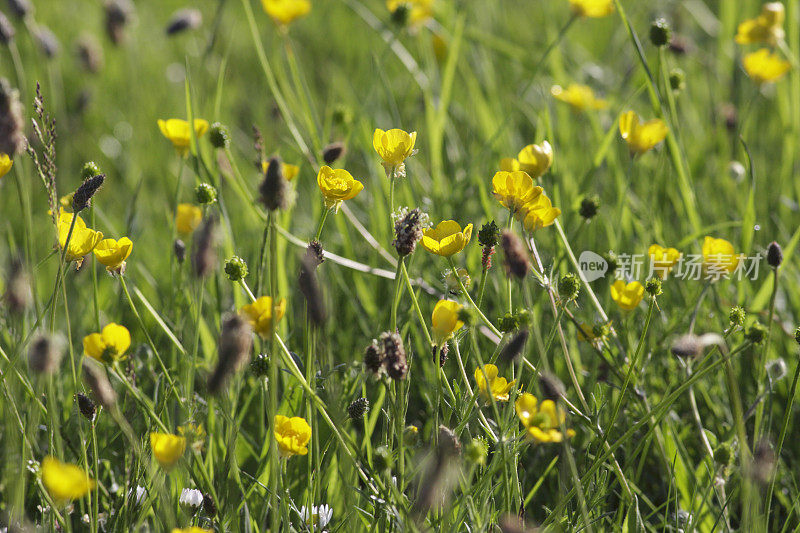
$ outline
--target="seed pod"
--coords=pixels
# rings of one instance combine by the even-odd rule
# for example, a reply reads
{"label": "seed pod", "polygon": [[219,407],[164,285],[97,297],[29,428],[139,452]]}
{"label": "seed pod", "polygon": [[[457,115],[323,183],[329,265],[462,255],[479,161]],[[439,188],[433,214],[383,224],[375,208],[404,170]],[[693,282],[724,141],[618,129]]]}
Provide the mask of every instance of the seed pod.
{"label": "seed pod", "polygon": [[209,391],[213,394],[217,394],[230,377],[247,363],[252,347],[252,332],[249,323],[240,314],[234,314],[224,319],[218,345],[218,360],[217,365],[209,379],[208,385]]}
{"label": "seed pod", "polygon": [[82,365],[82,373],[83,381],[92,393],[96,401],[102,405],[105,409],[113,409],[117,400],[117,396],[109,381],[101,364],[90,358],[84,357]]}
{"label": "seed pod", "polygon": [[245,278],[248,274],[248,268],[246,262],[241,258],[237,256],[234,256],[225,262],[224,270],[226,275],[230,281],[237,282]]}
{"label": "seed pod", "polygon": [[23,131],[23,107],[19,100],[19,94],[17,90],[12,88],[8,80],[4,78],[0,78],[0,152],[5,153],[12,157],[25,149],[26,141]]}
{"label": "seed pod", "polygon": [[501,243],[504,254],[504,262],[506,269],[507,275],[512,275],[522,280],[527,274],[530,268],[530,264],[528,256],[523,243],[517,235],[510,231],[503,231],[501,239]]}
{"label": "seed pod", "polygon": [[14,314],[21,314],[31,306],[33,299],[30,278],[23,264],[20,260],[14,260],[11,264],[7,284],[7,289],[4,298],[6,304],[10,312]]}
{"label": "seed pod", "polygon": [[180,239],[176,239],[173,244],[174,253],[178,262],[182,264],[185,259],[186,253],[186,246],[184,242]]}
{"label": "seed pod", "polygon": [[199,28],[202,24],[202,13],[196,9],[187,8],[175,11],[169,21],[166,30],[166,35],[171,36],[187,30],[193,30]]}
{"label": "seed pod", "polygon": [[4,13],[0,12],[0,44],[8,45],[15,37],[15,29],[9,20]]}
{"label": "seed pod", "polygon": [[76,393],[76,401],[78,405],[79,410],[83,416],[89,420],[94,420],[95,415],[97,410],[96,405],[93,400],[86,395],[81,393]]}
{"label": "seed pod", "polygon": [[73,195],[72,204],[73,210],[76,214],[89,206],[92,198],[102,185],[105,179],[105,174],[99,174],[84,181],[78,188]]}
{"label": "seed pod", "polygon": [[290,205],[291,195],[291,190],[283,173],[283,165],[279,157],[275,157],[270,158],[264,178],[259,188],[261,202],[271,211],[286,209]]}
{"label": "seed pod", "polygon": [[306,251],[306,257],[313,261],[313,264],[317,267],[323,263],[325,259],[323,247],[319,241],[314,240],[310,242],[307,246]]}
{"label": "seed pod", "polygon": [[203,496],[203,504],[202,502],[203,509],[208,516],[216,516],[217,512],[217,507],[211,494],[209,493],[204,493]]}
{"label": "seed pod", "polygon": [[343,142],[335,142],[328,145],[324,148],[322,153],[323,159],[327,165],[330,165],[342,157],[346,154],[346,148]]}
{"label": "seed pod", "polygon": [[515,334],[508,343],[504,346],[499,355],[498,359],[509,363],[514,362],[520,357],[530,334],[527,329],[522,329]]}
{"label": "seed pod", "polygon": [[42,52],[48,59],[52,59],[59,54],[61,46],[59,41],[55,34],[50,29],[45,26],[39,25],[34,31],[34,36],[37,43]]}
{"label": "seed pod", "polygon": [[17,18],[21,19],[25,18],[28,14],[32,12],[33,8],[30,0],[8,0],[9,9],[12,11]]}
{"label": "seed pod", "polygon": [[208,216],[202,226],[195,234],[192,262],[195,275],[200,278],[206,277],[211,274],[217,265],[217,247],[218,243],[217,220],[215,216]]}
{"label": "seed pod", "polygon": [[729,316],[729,320],[731,328],[736,328],[741,327],[744,323],[746,317],[746,313],[744,309],[738,306],[736,306],[730,309]]}
{"label": "seed pod", "polygon": [[77,53],[79,61],[83,69],[88,72],[94,74],[98,72],[102,69],[104,61],[102,48],[94,37],[88,35],[84,35],[79,40],[77,46]]}
{"label": "seed pod", "polygon": [[209,128],[208,137],[211,144],[216,148],[224,148],[228,146],[230,141],[228,130],[225,126],[218,122],[214,122]]}
{"label": "seed pod", "polygon": [[597,215],[600,206],[599,197],[595,195],[591,196],[587,196],[583,198],[580,205],[579,212],[580,216],[587,221],[591,220],[593,218]]}
{"label": "seed pod", "polygon": [[558,293],[560,298],[565,301],[570,301],[574,300],[578,297],[580,289],[580,280],[574,273],[568,273],[561,277],[558,283]]}
{"label": "seed pod", "polygon": [[777,269],[781,264],[783,260],[783,254],[781,246],[775,241],[774,241],[768,245],[767,252],[766,251],[767,262],[771,267]]}
{"label": "seed pod", "polygon": [[130,22],[132,18],[134,10],[134,6],[130,0],[106,0],[105,7],[105,24],[107,33],[110,39],[115,45],[119,45],[123,42],[125,35],[125,28]]}
{"label": "seed pod", "polygon": [[323,325],[327,317],[327,311],[322,290],[316,276],[316,260],[313,256],[306,254],[301,261],[300,271],[298,279],[298,286],[306,301],[307,305],[308,318],[312,324],[318,327]]}
{"label": "seed pod", "polygon": [[369,402],[367,398],[362,397],[357,399],[350,403],[347,409],[347,412],[350,419],[355,421],[363,419],[366,414],[369,410]]}
{"label": "seed pod", "polygon": [[44,335],[42,335],[32,341],[28,354],[28,360],[30,369],[35,372],[41,374],[52,374],[58,367],[62,358],[63,350],[63,343],[60,339]]}
{"label": "seed pod", "polygon": [[267,376],[269,369],[269,358],[264,354],[259,354],[254,357],[251,361],[250,365],[250,369],[251,373],[257,377],[261,378]]}
{"label": "seed pod", "polygon": [[366,347],[364,354],[364,365],[366,370],[375,377],[378,377],[385,369],[386,358],[385,353],[382,348],[374,339],[371,344]]}
{"label": "seed pod", "polygon": [[423,230],[422,228],[428,217],[417,208],[409,211],[395,222],[394,228],[395,232],[395,238],[392,244],[395,248],[399,256],[403,257],[413,253],[417,244],[422,238]]}
{"label": "seed pod", "polygon": [[402,380],[407,376],[408,368],[406,353],[403,344],[402,339],[398,333],[386,332],[380,335],[379,340],[385,354],[386,365],[387,373],[392,380]]}

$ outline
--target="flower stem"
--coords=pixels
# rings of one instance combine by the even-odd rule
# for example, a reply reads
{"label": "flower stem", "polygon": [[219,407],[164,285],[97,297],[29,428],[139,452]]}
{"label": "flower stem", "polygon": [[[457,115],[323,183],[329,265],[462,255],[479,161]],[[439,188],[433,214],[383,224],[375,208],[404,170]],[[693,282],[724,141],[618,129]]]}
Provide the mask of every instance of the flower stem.
{"label": "flower stem", "polygon": [[[472,299],[459,276],[455,276],[461,290],[471,306],[475,309],[481,319],[490,330],[498,337],[502,337],[502,334],[482,312]],[[454,262],[450,256],[447,260],[452,270],[455,271],[456,269]]]}

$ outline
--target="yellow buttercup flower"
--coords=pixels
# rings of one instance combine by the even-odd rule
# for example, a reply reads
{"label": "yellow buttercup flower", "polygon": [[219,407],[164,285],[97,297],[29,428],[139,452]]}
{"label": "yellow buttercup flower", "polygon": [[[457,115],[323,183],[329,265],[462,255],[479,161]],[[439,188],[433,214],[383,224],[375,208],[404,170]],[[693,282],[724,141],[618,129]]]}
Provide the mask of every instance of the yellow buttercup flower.
{"label": "yellow buttercup flower", "polygon": [[[282,163],[283,169],[283,174],[284,178],[288,181],[292,181],[299,173],[300,167],[296,165],[285,163]],[[269,161],[262,161],[262,171],[265,175],[269,166]]]}
{"label": "yellow buttercup flower", "polygon": [[619,129],[622,137],[627,143],[631,152],[635,154],[642,154],[648,151],[664,140],[668,132],[666,124],[660,119],[655,118],[643,123],[634,111],[629,111],[620,115],[619,124]]}
{"label": "yellow buttercup flower", "polygon": [[[191,139],[191,130],[188,121],[181,119],[171,119],[165,120],[159,119],[157,122],[160,130],[164,137],[170,140],[180,155],[185,156],[188,152]],[[205,119],[194,119],[193,124],[195,135],[198,139],[208,130],[209,124]]]}
{"label": "yellow buttercup flower", "polygon": [[[490,394],[496,401],[508,401],[509,397],[509,393],[515,383],[515,379],[508,383],[505,377],[498,377],[498,368],[492,364],[486,364],[483,368],[483,372],[480,368],[476,368],[474,375],[478,387],[485,400],[490,401]],[[485,373],[486,379],[483,378]],[[488,388],[487,385],[487,378],[488,380]]]}
{"label": "yellow buttercup flower", "polygon": [[501,170],[495,174],[492,180],[492,184],[493,188],[492,192],[496,199],[505,207],[515,213],[524,205],[534,201],[541,195],[543,191],[542,187],[534,185],[534,182],[530,175],[523,171],[518,171],[510,172]]}
{"label": "yellow buttercup flower", "polygon": [[284,297],[280,299],[274,309],[275,316],[273,321],[273,302],[271,297],[267,296],[262,296],[252,303],[246,305],[241,308],[241,312],[245,314],[254,331],[263,337],[267,337],[271,335],[275,324],[281,320],[285,313],[286,307],[286,301]]}
{"label": "yellow buttercup flower", "polygon": [[502,158],[500,161],[499,167],[501,171],[511,172],[520,171],[520,165],[519,161],[515,158]]}
{"label": "yellow buttercup flower", "polygon": [[262,5],[266,13],[278,24],[283,26],[287,26],[296,19],[307,15],[311,9],[311,4],[310,0],[262,0]]}
{"label": "yellow buttercup flower", "polygon": [[537,179],[543,175],[549,168],[553,161],[553,151],[552,147],[548,141],[544,141],[540,144],[532,144],[525,147],[519,152],[517,159],[521,170],[528,173],[533,179]]}
{"label": "yellow buttercup flower", "polygon": [[528,232],[532,232],[545,227],[552,225],[557,217],[561,215],[561,208],[553,207],[551,200],[546,195],[542,193],[532,200],[522,205],[520,209],[516,212],[516,217],[521,221]]}
{"label": "yellow buttercup flower", "polygon": [[90,478],[84,470],[75,465],[62,462],[51,456],[46,456],[41,463],[42,482],[53,500],[60,502],[81,498],[95,488],[95,481]]}
{"label": "yellow buttercup flower", "polygon": [[103,238],[102,232],[95,231],[87,227],[85,223],[80,216],[62,210],[59,215],[58,222],[58,238],[59,246],[62,250],[66,244],[73,218],[75,216],[75,222],[66,251],[65,257],[66,261],[75,261],[79,262],[96,247]]}
{"label": "yellow buttercup flower", "polygon": [[653,270],[661,279],[665,279],[674,266],[680,260],[681,254],[676,248],[665,248],[658,244],[654,244],[649,247],[648,252]]}
{"label": "yellow buttercup flower", "polygon": [[572,83],[565,89],[558,85],[554,85],[551,89],[551,93],[553,97],[562,102],[569,104],[575,111],[596,110],[604,109],[608,106],[608,102],[603,99],[597,98],[594,92],[589,86]]}
{"label": "yellow buttercup flower", "polygon": [[778,2],[769,2],[762,5],[762,10],[759,16],[753,19],[746,20],[739,24],[735,41],[739,44],[752,44],[763,43],[775,45],[780,41],[784,39],[785,33],[782,27],[785,19],[785,9],[782,3]]}
{"label": "yellow buttercup flower", "polygon": [[613,0],[569,0],[570,6],[573,12],[577,16],[596,18],[603,17],[611,14],[614,10]]}
{"label": "yellow buttercup flower", "polygon": [[213,531],[209,529],[206,529],[195,526],[191,526],[187,528],[173,528],[171,533],[213,533]]}
{"label": "yellow buttercup flower", "polygon": [[9,155],[5,153],[0,152],[0,179],[9,172],[13,165],[13,161]]}
{"label": "yellow buttercup flower", "polygon": [[151,447],[153,455],[163,468],[169,470],[180,460],[184,453],[186,448],[186,438],[171,434],[151,432],[150,437]]}
{"label": "yellow buttercup flower", "polygon": [[718,275],[726,275],[735,271],[738,266],[740,261],[740,257],[735,251],[733,244],[724,239],[706,236],[702,245],[703,267],[707,275],[713,276]]}
{"label": "yellow buttercup flower", "polygon": [[[551,400],[545,400],[539,405],[538,399],[530,393],[524,393],[515,401],[515,409],[520,421],[527,431],[527,438],[543,443],[561,442],[564,437],[560,426],[566,421],[566,413],[562,410],[557,408],[556,404]],[[566,433],[568,438],[574,437],[575,433],[573,429],[567,429]]]}
{"label": "yellow buttercup flower", "polygon": [[639,281],[634,281],[627,283],[622,280],[616,280],[611,287],[611,294],[612,298],[623,311],[631,311],[637,308],[643,297],[645,292],[643,285]]}
{"label": "yellow buttercup flower", "polygon": [[434,228],[429,228],[424,230],[421,242],[422,246],[427,250],[432,253],[446,257],[449,257],[463,250],[470,240],[473,226],[470,222],[462,231],[460,224],[452,220],[446,220],[441,222]]}
{"label": "yellow buttercup flower", "polygon": [[400,129],[395,128],[387,131],[380,129],[376,129],[373,136],[373,147],[388,168],[396,167],[404,162],[406,158],[412,155],[417,137],[417,132],[408,133]]}
{"label": "yellow buttercup flower", "polygon": [[125,327],[112,322],[106,325],[100,333],[93,333],[83,338],[84,354],[104,363],[109,363],[122,360],[131,343],[131,338],[129,330]]}
{"label": "yellow buttercup flower", "polygon": [[409,9],[408,22],[413,26],[421,24],[433,17],[433,0],[387,0],[386,4],[389,11],[394,14],[396,10],[402,6],[405,6]]}
{"label": "yellow buttercup flower", "polygon": [[178,233],[185,234],[190,234],[198,227],[202,220],[202,210],[200,207],[187,203],[178,204],[175,218],[175,222]]}
{"label": "yellow buttercup flower", "polygon": [[777,53],[772,52],[765,48],[755,51],[744,56],[742,62],[745,70],[749,77],[758,84],[770,83],[780,80],[791,68],[791,63],[779,57]]}
{"label": "yellow buttercup flower", "polygon": [[363,188],[363,184],[359,181],[354,179],[350,173],[343,169],[333,169],[327,166],[322,166],[319,171],[317,178],[318,186],[323,195],[326,207],[337,212],[342,202],[353,198],[360,193]]}
{"label": "yellow buttercup flower", "polygon": [[294,417],[290,418],[282,415],[276,415],[274,419],[274,434],[281,457],[286,458],[296,455],[305,455],[309,452],[306,446],[311,439],[312,429],[305,419],[301,417]]}
{"label": "yellow buttercup flower", "polygon": [[94,249],[95,256],[99,262],[105,266],[108,271],[113,272],[119,272],[123,267],[127,258],[130,256],[132,249],[132,242],[127,236],[117,240],[111,238],[102,240]]}
{"label": "yellow buttercup flower", "polygon": [[443,345],[453,334],[457,330],[463,327],[464,323],[459,317],[459,313],[462,307],[458,302],[447,300],[440,300],[434,308],[432,315],[432,331],[434,343],[438,346]]}

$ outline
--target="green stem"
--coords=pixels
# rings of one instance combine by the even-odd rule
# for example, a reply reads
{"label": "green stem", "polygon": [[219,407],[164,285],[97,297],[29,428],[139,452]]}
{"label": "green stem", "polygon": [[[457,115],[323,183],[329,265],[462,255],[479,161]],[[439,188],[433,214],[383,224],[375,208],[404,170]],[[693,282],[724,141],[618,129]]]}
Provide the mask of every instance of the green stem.
{"label": "green stem", "polygon": [[323,228],[329,213],[332,210],[325,206],[323,212],[320,217],[320,218],[315,235],[315,239],[313,240],[319,241],[322,233]]}
{"label": "green stem", "polygon": [[[766,363],[770,346],[772,325],[774,320],[774,316],[779,282],[779,268],[773,268],[773,283],[772,292],[770,298],[767,328],[767,333],[763,348],[756,362],[757,366],[757,380],[756,382],[759,397],[762,393],[766,372]],[[754,428],[753,445],[754,447],[762,435],[762,423],[766,401],[760,401],[756,409]]]}
{"label": "green stem", "polygon": [[[456,279],[463,294],[466,298],[471,306],[475,309],[481,319],[488,328],[498,337],[502,337],[502,334],[482,312],[472,299],[459,276],[455,276]],[[446,257],[452,271],[456,272],[456,267],[451,257]]]}

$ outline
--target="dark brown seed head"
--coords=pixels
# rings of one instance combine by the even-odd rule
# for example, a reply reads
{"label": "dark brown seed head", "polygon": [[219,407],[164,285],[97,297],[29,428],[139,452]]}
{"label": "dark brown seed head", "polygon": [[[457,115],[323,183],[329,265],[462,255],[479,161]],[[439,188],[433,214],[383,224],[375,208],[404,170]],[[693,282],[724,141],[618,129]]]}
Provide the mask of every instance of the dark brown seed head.
{"label": "dark brown seed head", "polygon": [[103,54],[103,50],[95,38],[88,35],[81,37],[77,44],[77,53],[79,61],[83,69],[88,72],[93,74],[98,72],[102,69],[104,61]]}
{"label": "dark brown seed head", "polygon": [[76,401],[78,405],[79,410],[83,416],[89,420],[93,420],[95,416],[97,410],[95,402],[88,396],[81,393],[76,393]]}
{"label": "dark brown seed head", "polygon": [[767,248],[766,256],[767,258],[767,262],[771,267],[776,269],[780,266],[783,261],[783,254],[781,246],[774,240]]}
{"label": "dark brown seed head", "polygon": [[409,211],[395,222],[395,238],[392,244],[395,248],[399,256],[403,257],[413,253],[417,244],[422,238],[424,221],[425,223],[427,216],[417,208]]}
{"label": "dark brown seed head", "polygon": [[335,142],[328,145],[324,148],[322,153],[323,159],[327,165],[330,165],[345,155],[346,151],[346,148],[343,142]]}
{"label": "dark brown seed head", "polygon": [[4,297],[5,303],[8,307],[9,311],[14,314],[20,314],[31,306],[33,298],[30,277],[23,264],[19,259],[12,261],[7,282],[7,288]]}
{"label": "dark brown seed head", "polygon": [[203,493],[203,509],[208,516],[216,516],[217,512],[217,507],[215,503],[213,498],[210,493]]}
{"label": "dark brown seed head", "polygon": [[526,276],[530,268],[529,258],[524,245],[520,238],[512,232],[507,230],[502,233],[501,243],[504,254],[504,262],[507,274],[522,279]]}
{"label": "dark brown seed head", "polygon": [[11,11],[17,18],[21,19],[25,18],[28,14],[32,12],[33,7],[30,0],[8,0],[8,4]]}
{"label": "dark brown seed head", "polygon": [[73,196],[72,206],[75,213],[78,213],[89,206],[92,198],[102,185],[105,179],[105,174],[100,174],[87,179],[78,187]]}
{"label": "dark brown seed head", "polygon": [[381,347],[374,339],[371,344],[366,347],[364,354],[364,364],[366,371],[373,375],[374,377],[378,377],[384,371],[385,365],[385,354]]}
{"label": "dark brown seed head", "polygon": [[460,456],[462,447],[459,439],[455,432],[443,425],[440,425],[438,429],[439,435],[439,448],[438,452],[441,457],[448,458]]}
{"label": "dark brown seed head", "polygon": [[206,277],[211,274],[216,267],[218,262],[217,249],[218,242],[217,219],[213,216],[208,216],[201,227],[195,234],[192,262],[195,275],[201,278]]}
{"label": "dark brown seed head", "polygon": [[217,394],[231,376],[246,365],[250,356],[252,345],[252,332],[249,324],[240,314],[232,314],[223,321],[222,328],[218,343],[218,362],[209,379],[208,385],[209,391],[213,394]]}
{"label": "dark brown seed head", "polygon": [[272,211],[285,209],[291,204],[291,190],[283,173],[283,165],[279,157],[272,157],[269,161],[264,178],[259,188],[260,197],[261,201],[268,210]]}
{"label": "dark brown seed head", "polygon": [[19,100],[19,94],[17,90],[12,87],[6,78],[0,78],[0,152],[5,153],[12,157],[24,150],[27,144],[23,130],[23,107]]}
{"label": "dark brown seed head", "polygon": [[385,354],[387,373],[392,380],[402,380],[406,378],[408,371],[408,367],[406,353],[403,344],[402,339],[398,333],[386,332],[380,335],[379,340]]}
{"label": "dark brown seed head", "polygon": [[92,393],[96,401],[102,405],[105,409],[113,409],[116,403],[117,396],[109,381],[101,364],[90,358],[84,358],[82,365],[82,373],[83,381]]}
{"label": "dark brown seed head", "polygon": [[539,382],[542,393],[545,399],[549,399],[555,401],[565,396],[565,389],[564,385],[558,377],[551,373],[547,372],[543,372],[539,378]]}
{"label": "dark brown seed head", "polygon": [[169,21],[166,30],[166,34],[170,36],[177,34],[184,31],[198,29],[202,24],[202,14],[198,9],[186,8],[175,11]]}
{"label": "dark brown seed head", "polygon": [[55,57],[59,54],[61,47],[59,40],[51,30],[45,26],[39,25],[34,31],[34,37],[40,49],[47,59],[51,59]]}
{"label": "dark brown seed head", "polygon": [[311,259],[317,268],[321,264],[325,261],[323,247],[319,241],[315,240],[310,242],[307,246],[306,251],[306,257]]}
{"label": "dark brown seed head", "polygon": [[498,359],[511,363],[516,361],[520,356],[526,344],[529,334],[527,329],[522,329],[515,334],[503,348],[500,353]]}
{"label": "dark brown seed head", "polygon": [[129,0],[106,0],[105,5],[105,22],[107,34],[112,42],[117,45],[123,42],[125,35],[124,29],[130,22],[132,18],[134,10],[133,3]]}
{"label": "dark brown seed head", "polygon": [[308,316],[311,323],[318,327],[323,325],[327,317],[327,312],[322,290],[317,278],[316,271],[317,264],[315,257],[307,253],[302,259],[298,281],[298,286],[306,301]]}
{"label": "dark brown seed head", "polygon": [[7,17],[0,11],[0,44],[8,45],[15,37],[15,29]]}
{"label": "dark brown seed head", "polygon": [[28,360],[30,369],[35,372],[41,374],[52,374],[58,367],[62,358],[63,350],[63,344],[59,339],[46,335],[42,335],[32,341],[29,349]]}

